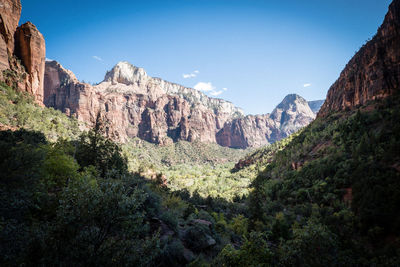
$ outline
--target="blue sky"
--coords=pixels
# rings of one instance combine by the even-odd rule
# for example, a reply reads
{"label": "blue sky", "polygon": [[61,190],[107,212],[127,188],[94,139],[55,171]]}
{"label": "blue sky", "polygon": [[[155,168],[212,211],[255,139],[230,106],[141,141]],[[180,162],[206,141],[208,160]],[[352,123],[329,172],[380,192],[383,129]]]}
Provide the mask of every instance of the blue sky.
{"label": "blue sky", "polygon": [[262,0],[178,0],[174,1],[96,0],[22,0],[23,9],[20,24],[31,20],[44,35],[46,40],[47,58],[54,59],[75,73],[78,79],[90,82],[101,82],[107,70],[120,61],[125,60],[145,69],[149,75],[187,86],[208,90],[206,94],[229,100],[249,114],[269,113],[288,93],[297,93],[309,100],[324,99],[330,86],[338,77],[343,67],[368,38],[372,37],[384,18],[391,0]]}

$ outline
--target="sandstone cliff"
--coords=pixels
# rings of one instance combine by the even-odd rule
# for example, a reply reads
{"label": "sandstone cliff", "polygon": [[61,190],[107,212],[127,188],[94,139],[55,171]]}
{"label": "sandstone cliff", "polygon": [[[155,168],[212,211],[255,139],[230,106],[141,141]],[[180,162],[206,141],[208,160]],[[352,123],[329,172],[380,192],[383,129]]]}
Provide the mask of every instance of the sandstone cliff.
{"label": "sandstone cliff", "polygon": [[0,80],[16,87],[20,90],[25,91],[31,94],[40,105],[43,101],[43,89],[45,61],[45,42],[42,35],[32,23],[28,22],[18,27],[21,11],[21,5],[20,0],[0,0]]}
{"label": "sandstone cliff", "polygon": [[45,62],[45,42],[43,36],[32,23],[28,22],[18,27],[21,11],[21,0],[0,0],[0,80],[32,95],[38,103],[61,110],[70,116],[76,117],[89,125],[93,123],[99,111],[107,125],[107,133],[110,137],[123,142],[134,136],[155,143],[164,144],[180,140],[216,143],[225,146],[243,148],[268,144],[286,136],[309,123],[315,116],[308,107],[301,106],[297,97],[291,100],[297,102],[290,105],[288,98],[269,115],[244,116],[243,112],[231,103],[218,98],[211,98],[197,90],[148,76],[144,69],[136,67],[126,62],[120,62],[105,75],[104,81],[95,86],[79,82],[73,73],[65,69],[56,62]]}
{"label": "sandstone cliff", "polygon": [[400,0],[394,0],[391,5],[382,25],[378,30],[376,35],[359,50],[346,66],[340,75],[339,79],[332,85],[327,94],[327,98],[318,115],[320,117],[325,116],[331,112],[355,107],[366,104],[368,101],[389,96],[399,91],[400,79]]}
{"label": "sandstone cliff", "polygon": [[231,103],[221,99],[211,98],[197,90],[148,76],[144,69],[136,67],[126,62],[120,62],[105,75],[104,81],[95,86],[79,82],[73,73],[65,69],[57,61],[46,62],[44,100],[44,104],[49,107],[53,107],[90,124],[94,122],[99,111],[107,125],[107,134],[111,137],[122,142],[132,137],[138,137],[150,142],[164,144],[180,140],[217,143],[223,146],[242,148],[265,145],[286,136],[311,122],[315,116],[304,99],[297,96],[288,96],[274,111],[271,115],[244,116],[242,110],[236,107]]}
{"label": "sandstone cliff", "polygon": [[179,140],[210,142],[216,143],[215,134],[225,122],[239,116],[243,116],[243,112],[231,103],[218,99],[210,99],[201,92],[162,80],[148,76],[145,71],[126,62],[120,62],[112,70],[107,73],[103,82],[96,86],[80,83],[70,71],[64,69],[58,62],[46,62],[45,83],[45,93],[44,104],[60,110],[85,122],[93,123],[99,111],[106,122],[109,136],[123,142],[130,137],[138,137],[151,142],[162,144]]}
{"label": "sandstone cliff", "polygon": [[9,60],[9,55],[13,55],[14,49],[14,34],[18,25],[19,20],[21,13],[21,4],[19,0],[1,0],[0,3],[0,70],[8,69],[10,67]]}
{"label": "sandstone cliff", "polygon": [[275,108],[271,114],[259,115],[251,115],[241,118],[235,119],[225,124],[224,128],[219,132],[217,134],[217,142],[222,145],[237,148],[257,147],[275,142],[290,135],[310,123],[315,117],[315,113],[313,113],[305,99],[295,94],[292,94],[285,97],[281,103]]}

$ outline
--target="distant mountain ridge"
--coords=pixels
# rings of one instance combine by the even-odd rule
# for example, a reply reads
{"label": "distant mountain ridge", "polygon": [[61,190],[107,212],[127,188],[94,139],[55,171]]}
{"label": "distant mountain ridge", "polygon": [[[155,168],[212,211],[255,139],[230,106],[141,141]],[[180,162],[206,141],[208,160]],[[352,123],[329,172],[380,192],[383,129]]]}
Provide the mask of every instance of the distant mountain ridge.
{"label": "distant mountain ridge", "polygon": [[145,70],[137,67],[127,62],[120,62],[107,72],[103,81],[99,84],[94,86],[79,82],[73,74],[54,61],[50,61],[46,63],[45,80],[45,97],[44,102],[46,106],[56,108],[89,124],[93,123],[99,111],[108,123],[108,136],[123,142],[134,136],[153,143],[166,144],[180,140],[217,143],[223,146],[238,148],[256,147],[272,143],[294,132],[310,123],[315,117],[306,100],[298,96],[292,96],[284,99],[285,107],[275,109],[273,113],[264,115],[251,115],[245,116],[242,110],[231,103],[222,99],[212,98],[197,90],[148,76]]}
{"label": "distant mountain ridge", "polygon": [[270,114],[245,116],[242,110],[230,102],[216,98],[212,98],[197,90],[149,76],[143,68],[138,68],[127,62],[120,62],[107,72],[103,81],[95,86],[80,82],[73,73],[54,61],[45,61],[45,41],[42,35],[32,23],[28,22],[18,27],[21,11],[21,4],[19,0],[4,0],[0,8],[1,12],[0,49],[0,80],[17,89],[31,94],[38,104],[57,109],[89,126],[93,125],[99,113],[106,125],[106,134],[115,140],[125,142],[134,136],[153,143],[164,145],[181,140],[192,142],[197,141],[208,143],[216,143],[223,146],[238,148],[257,147],[272,143],[285,137],[310,123],[316,117],[307,102],[299,96],[289,96]]}
{"label": "distant mountain ridge", "polygon": [[319,113],[318,112],[322,106],[325,101],[326,100],[317,100],[313,101],[308,101],[308,104],[313,112],[315,113]]}

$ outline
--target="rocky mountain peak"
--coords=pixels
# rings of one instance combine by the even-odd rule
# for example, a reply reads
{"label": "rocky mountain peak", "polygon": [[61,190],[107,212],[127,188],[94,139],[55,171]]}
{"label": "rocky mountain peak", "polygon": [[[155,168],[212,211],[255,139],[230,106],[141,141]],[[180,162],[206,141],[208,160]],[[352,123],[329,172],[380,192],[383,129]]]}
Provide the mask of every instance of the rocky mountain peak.
{"label": "rocky mountain peak", "polygon": [[283,124],[290,118],[296,116],[300,114],[308,118],[315,118],[315,115],[308,104],[307,100],[300,96],[296,94],[288,94],[282,101],[273,111],[271,114],[271,118],[274,120],[279,121]]}
{"label": "rocky mountain peak", "polygon": [[107,82],[112,82],[113,84],[120,83],[127,85],[130,85],[140,83],[140,81],[144,80],[148,77],[146,71],[142,68],[137,67],[126,61],[122,61],[117,64],[111,70],[106,73],[104,81]]}
{"label": "rocky mountain peak", "polygon": [[300,95],[294,94],[290,94],[286,96],[277,107],[279,109],[291,110],[296,109],[300,106],[306,106],[307,104],[307,100],[306,100],[302,97]]}

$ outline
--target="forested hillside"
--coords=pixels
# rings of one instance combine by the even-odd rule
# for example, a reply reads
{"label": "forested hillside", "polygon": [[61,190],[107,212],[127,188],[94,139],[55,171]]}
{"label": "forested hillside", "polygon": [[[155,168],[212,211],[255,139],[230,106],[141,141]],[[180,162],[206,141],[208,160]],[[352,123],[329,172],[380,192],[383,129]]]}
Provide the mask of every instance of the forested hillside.
{"label": "forested hillside", "polygon": [[238,251],[229,245],[219,254],[217,261],[228,266],[241,266],[245,264],[253,266],[268,265],[299,266],[398,266],[400,249],[399,236],[400,171],[399,167],[400,135],[400,99],[398,95],[381,101],[377,101],[353,111],[333,113],[329,117],[319,118],[292,140],[283,150],[279,151],[252,184],[253,191],[250,195],[248,205],[250,210],[249,221],[249,231],[244,245]]}
{"label": "forested hillside", "polygon": [[[117,64],[100,85],[91,85],[80,82],[73,74],[54,61],[48,62],[45,76],[45,39],[31,22],[18,26],[21,7],[19,0],[0,0],[0,161],[0,266],[258,266],[400,266],[400,0],[393,0],[385,19],[377,34],[354,55],[330,89],[326,100],[309,102],[295,94],[289,94],[271,114],[245,116],[229,102],[209,97],[198,91],[150,77],[141,69],[124,62]],[[49,88],[44,91],[45,77]],[[257,149],[253,147],[262,144],[269,144]],[[187,75],[195,77],[198,71]],[[312,87],[311,82],[302,87]]]}

